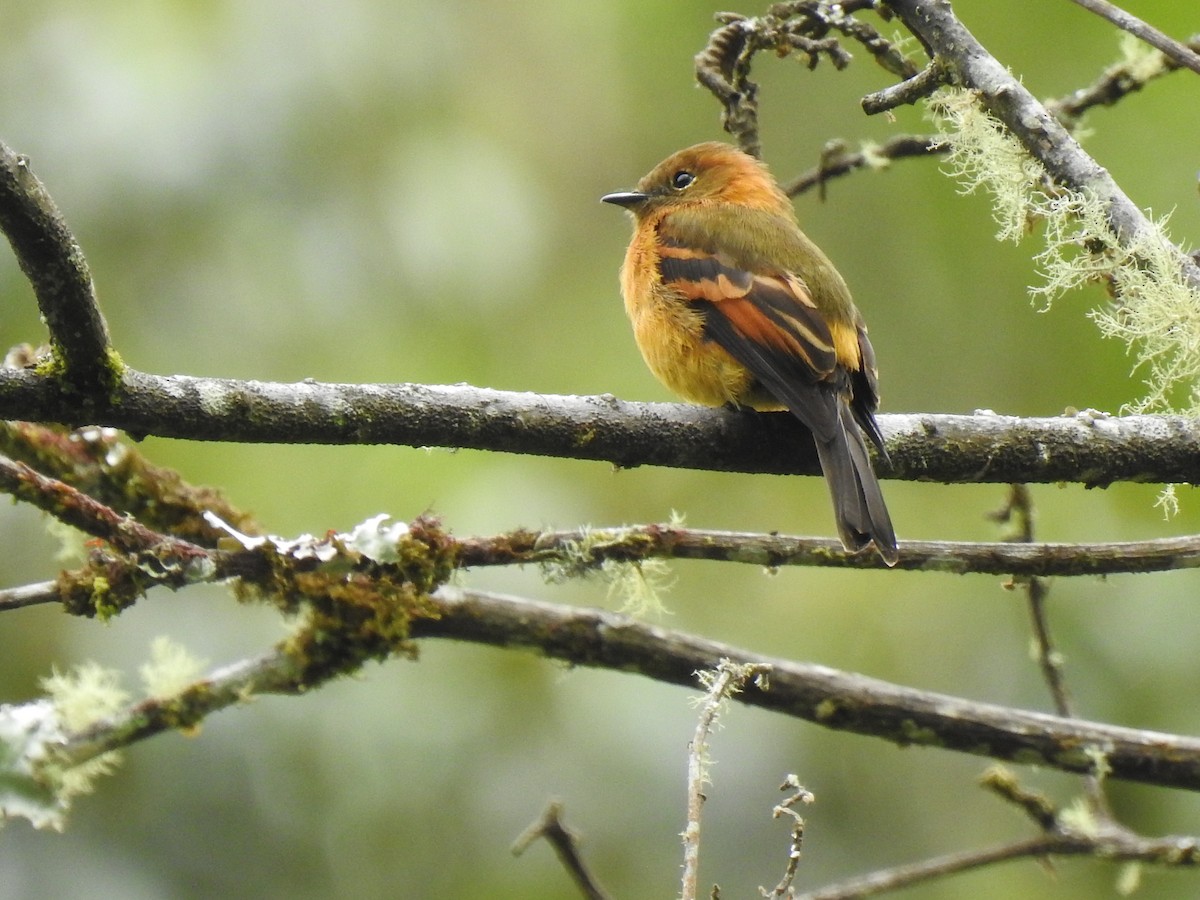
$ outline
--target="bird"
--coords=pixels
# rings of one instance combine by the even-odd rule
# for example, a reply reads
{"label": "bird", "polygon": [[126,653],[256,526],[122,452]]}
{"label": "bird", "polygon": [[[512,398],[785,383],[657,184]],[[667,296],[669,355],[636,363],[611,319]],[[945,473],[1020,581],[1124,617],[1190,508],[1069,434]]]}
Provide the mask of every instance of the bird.
{"label": "bird", "polygon": [[792,204],[763,162],[726,143],[704,142],[675,153],[657,165],[630,190],[606,194],[600,200],[625,208],[634,218],[634,232],[620,272],[621,292],[639,350],[650,371],[669,389],[691,403],[769,411],[789,410],[811,431],[831,498],[839,535],[846,550],[856,552],[871,546],[888,567],[899,559],[895,533],[863,436],[871,441],[883,461],[890,462],[875,415],[879,401],[877,364],[864,321],[843,278],[823,251],[801,230]]}

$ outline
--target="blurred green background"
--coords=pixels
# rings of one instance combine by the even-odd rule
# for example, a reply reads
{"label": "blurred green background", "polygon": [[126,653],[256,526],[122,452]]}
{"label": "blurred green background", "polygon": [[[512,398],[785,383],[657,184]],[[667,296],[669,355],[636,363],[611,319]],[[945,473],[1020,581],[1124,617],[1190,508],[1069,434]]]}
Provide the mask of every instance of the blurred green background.
{"label": "blurred green background", "polygon": [[[654,2],[182,2],[46,1],[7,9],[0,43],[0,138],[29,156],[85,247],[118,350],[144,371],[285,380],[460,382],[512,390],[670,399],[643,367],[625,322],[615,279],[630,224],[599,201],[681,146],[721,136],[716,102],[692,83],[692,59],[714,26],[710,4]],[[133,748],[120,771],[78,802],[65,835],[35,832],[19,821],[0,831],[0,898],[399,897],[573,898],[576,894],[545,844],[514,860],[507,847],[553,796],[562,798],[593,866],[616,898],[671,897],[677,890],[686,749],[694,724],[687,692],[616,673],[570,670],[523,654],[427,642],[417,663],[394,661],[300,699],[267,698],[210,719],[197,737],[167,736]],[[796,203],[802,221],[847,277],[869,324],[882,369],[885,410],[1053,415],[1069,406],[1115,411],[1141,393],[1124,346],[1101,339],[1086,315],[1102,291],[1067,297],[1043,314],[1026,300],[1038,240],[997,245],[985,197],[961,196],[933,161],[906,161],[881,174],[856,174]],[[696,527],[833,533],[820,480],[723,475],[478,453],[385,448],[253,447],[146,439],[142,450],[195,482],[218,485],[276,534],[344,529],[381,510],[405,519],[432,509],[457,533],[660,521],[677,509]],[[735,898],[777,881],[786,858],[786,826],[769,818],[783,775],[794,771],[814,793],[799,885],[808,888],[854,873],[1030,834],[1030,824],[972,785],[987,761],[842,735],[766,713],[735,707],[715,740],[701,877]],[[754,649],[974,698],[1044,711],[1050,704],[1031,658],[1023,595],[994,578],[792,570],[678,563],[666,624]],[[1130,726],[1198,731],[1196,573],[1053,582],[1050,609],[1081,714]],[[0,626],[0,701],[29,699],[48,670],[92,658],[134,674],[155,635],[168,634],[217,665],[275,641],[281,624],[218,589],[156,594],[106,627],[40,608],[6,614]],[[1176,74],[1091,119],[1088,147],[1139,205],[1172,217],[1177,241],[1200,232],[1195,176],[1200,135],[1195,75]],[[811,167],[827,139],[876,140],[926,127],[916,110],[866,119],[857,100],[889,79],[860,53],[848,72],[759,57],[765,156],[781,179]],[[1118,53],[1114,29],[1065,0],[960,0],[954,5],[975,34],[1039,96],[1056,97],[1090,82]],[[1169,523],[1153,508],[1156,487],[1121,485],[1105,491],[1035,487],[1040,539],[1124,540],[1200,530],[1195,498]],[[901,538],[992,539],[1004,488],[886,483]],[[912,898],[1111,897],[1116,867],[1060,860],[1053,874],[1028,861],[909,891]],[[0,508],[0,584],[53,577],[55,546],[35,512]],[[1200,808],[1192,795],[1114,785],[1114,805],[1131,826],[1151,832],[1200,832]],[[0,346],[45,339],[29,289],[8,252],[0,254]],[[543,585],[536,572],[478,571],[466,583],[559,602],[604,606],[603,584]],[[1126,7],[1180,38],[1200,29],[1194,3],[1128,0]],[[1196,876],[1148,872],[1140,897],[1171,898],[1200,892]],[[1078,792],[1077,780],[1022,769],[1019,776],[1065,804]]]}

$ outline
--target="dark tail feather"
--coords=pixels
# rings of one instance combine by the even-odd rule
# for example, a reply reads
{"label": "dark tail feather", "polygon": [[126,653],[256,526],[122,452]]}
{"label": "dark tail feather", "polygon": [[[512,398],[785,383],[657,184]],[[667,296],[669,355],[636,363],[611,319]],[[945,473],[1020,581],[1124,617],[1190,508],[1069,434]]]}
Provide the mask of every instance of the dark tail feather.
{"label": "dark tail feather", "polygon": [[873,471],[862,433],[844,401],[839,398],[839,426],[829,442],[817,441],[817,449],[824,475],[830,490],[840,537],[847,550],[857,551],[872,543],[880,556],[889,567],[895,565],[898,558],[897,544],[893,528],[878,481]]}

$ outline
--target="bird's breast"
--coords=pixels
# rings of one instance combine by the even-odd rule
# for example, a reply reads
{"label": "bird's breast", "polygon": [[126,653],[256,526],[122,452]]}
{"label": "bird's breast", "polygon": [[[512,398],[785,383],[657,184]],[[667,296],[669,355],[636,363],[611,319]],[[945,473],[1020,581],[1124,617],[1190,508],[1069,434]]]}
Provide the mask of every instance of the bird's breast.
{"label": "bird's breast", "polygon": [[705,339],[703,315],[676,291],[659,279],[657,254],[632,245],[622,272],[622,294],[638,347],[649,369],[666,387],[687,401],[713,406],[732,404],[766,408],[754,378],[747,369],[714,342]]}

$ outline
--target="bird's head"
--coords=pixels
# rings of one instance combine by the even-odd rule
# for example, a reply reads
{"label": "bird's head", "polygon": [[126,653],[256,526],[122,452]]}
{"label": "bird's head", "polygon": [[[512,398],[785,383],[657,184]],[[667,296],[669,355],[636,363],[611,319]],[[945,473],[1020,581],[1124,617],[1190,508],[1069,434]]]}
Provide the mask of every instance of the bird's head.
{"label": "bird's head", "polygon": [[635,190],[611,193],[601,197],[602,201],[625,207],[639,219],[657,210],[693,204],[718,203],[739,204],[773,210],[790,210],[790,203],[767,170],[764,164],[733,146],[718,142],[706,142],[682,150],[667,158],[639,181]]}

